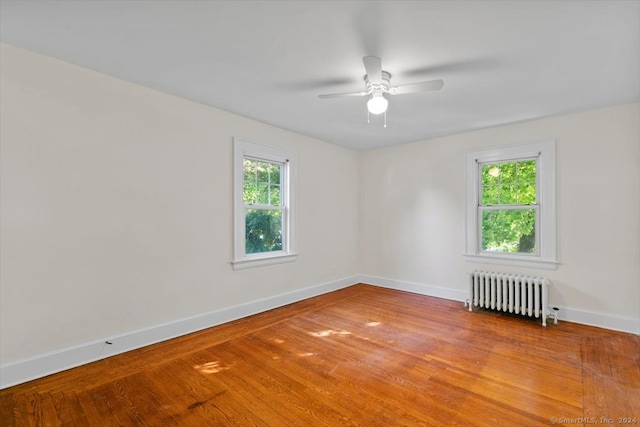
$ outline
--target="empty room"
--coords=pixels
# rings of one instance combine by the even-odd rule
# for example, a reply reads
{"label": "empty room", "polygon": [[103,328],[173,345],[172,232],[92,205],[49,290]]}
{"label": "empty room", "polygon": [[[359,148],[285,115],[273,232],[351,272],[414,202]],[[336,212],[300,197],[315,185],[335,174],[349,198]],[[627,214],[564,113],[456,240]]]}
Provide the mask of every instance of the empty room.
{"label": "empty room", "polygon": [[0,0],[0,426],[459,426],[640,425],[640,0],[576,1],[382,1]]}

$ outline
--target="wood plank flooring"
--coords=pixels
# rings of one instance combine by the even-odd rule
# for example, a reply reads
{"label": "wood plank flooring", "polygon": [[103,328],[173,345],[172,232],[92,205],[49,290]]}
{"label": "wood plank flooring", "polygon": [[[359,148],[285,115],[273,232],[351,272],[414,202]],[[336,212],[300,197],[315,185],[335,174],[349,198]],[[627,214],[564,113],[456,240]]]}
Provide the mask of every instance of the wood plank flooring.
{"label": "wood plank flooring", "polygon": [[533,426],[602,424],[610,420],[617,426],[626,418],[640,425],[640,337],[566,322],[542,328],[539,323],[490,312],[467,312],[461,303],[365,285],[355,286],[97,362],[0,391],[1,426],[421,426]]}

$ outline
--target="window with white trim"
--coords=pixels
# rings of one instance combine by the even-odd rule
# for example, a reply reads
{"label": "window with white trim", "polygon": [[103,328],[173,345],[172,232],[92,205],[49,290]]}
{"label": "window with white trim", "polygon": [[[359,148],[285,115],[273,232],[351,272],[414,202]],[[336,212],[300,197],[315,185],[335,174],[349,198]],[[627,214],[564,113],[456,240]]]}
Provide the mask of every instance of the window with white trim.
{"label": "window with white trim", "polygon": [[295,155],[289,151],[250,142],[234,137],[234,258],[232,262],[234,269],[239,269],[292,261],[296,258],[294,205]]}
{"label": "window with white trim", "polygon": [[466,256],[472,261],[543,268],[555,268],[557,263],[556,254],[555,161],[555,140],[470,152],[466,158],[467,216]]}

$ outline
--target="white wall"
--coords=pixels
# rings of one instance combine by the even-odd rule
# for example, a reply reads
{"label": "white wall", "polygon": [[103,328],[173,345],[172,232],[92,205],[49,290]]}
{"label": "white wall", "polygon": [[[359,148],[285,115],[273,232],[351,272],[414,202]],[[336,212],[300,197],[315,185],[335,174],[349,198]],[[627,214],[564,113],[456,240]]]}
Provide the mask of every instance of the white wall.
{"label": "white wall", "polygon": [[[423,286],[456,291],[459,295],[467,289],[467,272],[477,269],[496,271],[521,271],[550,278],[553,282],[549,300],[553,305],[565,308],[566,317],[587,322],[613,322],[612,327],[629,328],[640,332],[640,103],[528,122],[361,153],[360,178],[360,233],[361,271],[370,275]],[[555,271],[505,267],[467,262],[463,256],[465,237],[465,210],[464,163],[465,153],[477,149],[551,139],[557,139],[558,247],[560,264]]]}
{"label": "white wall", "polygon": [[[111,78],[82,68],[2,44],[1,57],[1,133],[0,360],[5,364],[26,358],[293,291],[357,274],[358,204],[358,153],[192,102]],[[298,156],[298,225],[299,259],[293,263],[234,272],[229,263],[232,256],[232,136],[294,150]]]}

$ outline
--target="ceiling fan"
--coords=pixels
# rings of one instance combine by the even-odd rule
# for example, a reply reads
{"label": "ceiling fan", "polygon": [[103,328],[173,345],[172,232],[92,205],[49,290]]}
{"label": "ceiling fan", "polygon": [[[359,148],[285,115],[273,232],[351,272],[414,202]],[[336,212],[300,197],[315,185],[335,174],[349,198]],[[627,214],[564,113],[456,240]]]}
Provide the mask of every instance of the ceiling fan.
{"label": "ceiling fan", "polygon": [[374,56],[365,56],[363,59],[366,75],[364,76],[366,91],[358,92],[330,94],[318,95],[323,99],[357,96],[370,96],[367,105],[368,113],[376,115],[385,113],[385,122],[384,126],[386,127],[386,112],[388,105],[388,101],[384,96],[385,93],[391,95],[397,95],[420,92],[439,90],[443,87],[444,83],[441,79],[409,84],[394,86],[390,86],[391,73],[382,70],[381,59]]}

